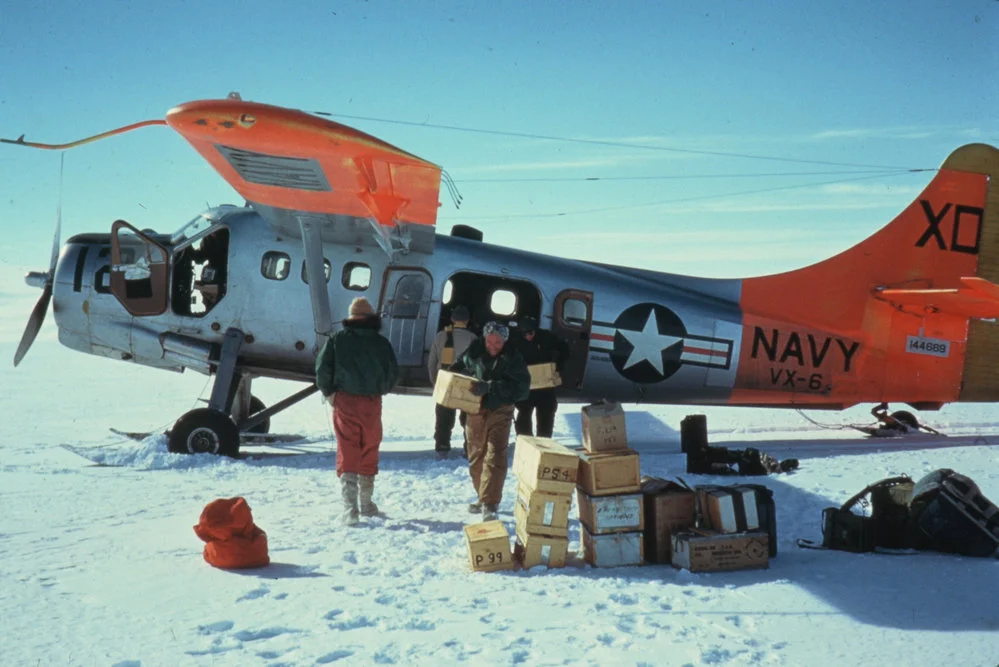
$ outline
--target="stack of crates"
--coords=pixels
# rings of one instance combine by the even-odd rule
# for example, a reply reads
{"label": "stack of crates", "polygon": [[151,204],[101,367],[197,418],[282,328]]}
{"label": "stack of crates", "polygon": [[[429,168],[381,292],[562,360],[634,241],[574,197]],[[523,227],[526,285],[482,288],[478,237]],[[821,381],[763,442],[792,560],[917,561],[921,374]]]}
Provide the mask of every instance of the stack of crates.
{"label": "stack of crates", "polygon": [[641,493],[641,475],[638,453],[628,448],[623,410],[617,403],[603,403],[584,407],[582,411],[583,450],[580,454],[577,494],[584,561],[597,568],[644,564],[643,538],[644,520],[643,497]]}
{"label": "stack of crates", "polygon": [[526,570],[536,565],[545,565],[550,568],[564,567],[568,549],[568,520],[577,477],[579,458],[576,452],[561,445],[552,439],[520,435],[516,440],[513,469],[518,481],[517,496],[514,509],[516,540],[514,556]]}

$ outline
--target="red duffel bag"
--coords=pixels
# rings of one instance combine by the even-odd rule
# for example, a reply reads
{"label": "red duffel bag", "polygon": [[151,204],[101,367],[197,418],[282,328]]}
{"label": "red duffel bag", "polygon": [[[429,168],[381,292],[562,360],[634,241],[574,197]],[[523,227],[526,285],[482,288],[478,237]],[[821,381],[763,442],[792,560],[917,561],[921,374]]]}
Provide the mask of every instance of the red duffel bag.
{"label": "red duffel bag", "polygon": [[216,567],[224,569],[235,569],[261,567],[269,564],[269,560],[266,534],[254,524],[250,508],[243,497],[228,498],[211,501],[204,509],[198,523],[194,528],[195,533],[206,543],[203,554],[206,562]]}

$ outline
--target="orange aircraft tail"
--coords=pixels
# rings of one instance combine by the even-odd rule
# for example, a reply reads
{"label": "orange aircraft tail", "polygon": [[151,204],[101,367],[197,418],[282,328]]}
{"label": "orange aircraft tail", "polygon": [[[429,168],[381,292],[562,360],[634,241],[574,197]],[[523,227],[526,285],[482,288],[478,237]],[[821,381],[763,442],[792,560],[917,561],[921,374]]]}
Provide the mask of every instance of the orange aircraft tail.
{"label": "orange aircraft tail", "polygon": [[889,224],[857,245],[825,261],[794,271],[742,281],[743,336],[740,361],[732,403],[745,404],[786,403],[790,391],[794,402],[840,408],[860,402],[900,401],[930,408],[951,401],[999,401],[999,327],[991,322],[999,313],[999,149],[983,144],[971,144],[954,151],[918,198]]}

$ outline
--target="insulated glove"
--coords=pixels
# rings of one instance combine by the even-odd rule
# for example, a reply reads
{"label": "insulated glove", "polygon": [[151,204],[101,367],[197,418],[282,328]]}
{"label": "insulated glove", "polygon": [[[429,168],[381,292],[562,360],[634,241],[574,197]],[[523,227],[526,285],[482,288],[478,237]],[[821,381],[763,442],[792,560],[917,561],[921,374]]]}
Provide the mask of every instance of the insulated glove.
{"label": "insulated glove", "polygon": [[489,383],[482,381],[478,381],[473,383],[470,389],[470,391],[474,396],[481,397],[487,394],[489,389]]}

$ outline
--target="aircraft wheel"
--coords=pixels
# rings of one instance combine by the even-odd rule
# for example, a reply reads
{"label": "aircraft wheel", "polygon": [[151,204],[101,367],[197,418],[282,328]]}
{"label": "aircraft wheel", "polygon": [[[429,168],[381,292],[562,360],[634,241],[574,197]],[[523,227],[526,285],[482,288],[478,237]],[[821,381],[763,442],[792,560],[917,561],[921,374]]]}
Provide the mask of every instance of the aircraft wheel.
{"label": "aircraft wheel", "polygon": [[[249,414],[252,415],[264,410],[266,406],[263,401],[256,397],[251,395],[249,406]],[[270,432],[270,418],[248,430],[250,433],[261,434],[265,434]]]}
{"label": "aircraft wheel", "polygon": [[193,454],[206,453],[236,457],[239,451],[239,433],[235,424],[229,416],[210,408],[199,408],[186,413],[178,419],[168,437],[168,451],[176,453]]}
{"label": "aircraft wheel", "polygon": [[908,411],[900,410],[892,413],[891,417],[899,422],[903,424],[911,430],[918,431],[920,427],[918,421],[914,415]]}

